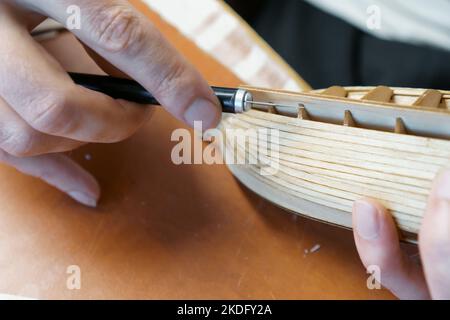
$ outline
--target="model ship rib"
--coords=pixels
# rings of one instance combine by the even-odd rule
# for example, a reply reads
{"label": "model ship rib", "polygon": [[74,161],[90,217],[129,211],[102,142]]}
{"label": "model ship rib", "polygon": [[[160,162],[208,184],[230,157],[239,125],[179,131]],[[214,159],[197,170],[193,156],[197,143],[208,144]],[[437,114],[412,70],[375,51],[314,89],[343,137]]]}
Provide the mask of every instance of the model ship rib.
{"label": "model ship rib", "polygon": [[436,90],[426,90],[414,103],[415,106],[420,106],[433,108],[437,108],[440,106],[442,99],[442,93]]}
{"label": "model ship rib", "polygon": [[[372,88],[351,88],[333,87],[328,89],[305,94],[299,94],[248,88],[258,101],[267,101],[285,106],[290,104],[293,108],[279,107],[251,111],[245,114],[224,117],[222,129],[239,129],[244,133],[262,129],[275,129],[278,133],[277,142],[262,137],[257,142],[271,147],[263,157],[259,154],[259,146],[241,142],[227,143],[235,149],[225,151],[237,153],[238,158],[266,160],[261,163],[229,166],[234,174],[252,190],[273,202],[289,210],[317,219],[351,228],[351,209],[354,201],[364,197],[376,198],[391,211],[400,229],[414,234],[418,232],[432,182],[437,172],[450,164],[450,112],[447,108],[450,95],[447,91],[403,89],[382,87]],[[262,175],[263,163],[278,162],[278,170],[272,175]],[[383,119],[370,116],[379,114],[381,109],[384,113]],[[398,104],[397,101],[408,101],[408,105]],[[417,121],[421,117],[425,120],[422,124]],[[436,127],[445,124],[447,129]],[[271,155],[273,150],[277,151],[276,156]]]}

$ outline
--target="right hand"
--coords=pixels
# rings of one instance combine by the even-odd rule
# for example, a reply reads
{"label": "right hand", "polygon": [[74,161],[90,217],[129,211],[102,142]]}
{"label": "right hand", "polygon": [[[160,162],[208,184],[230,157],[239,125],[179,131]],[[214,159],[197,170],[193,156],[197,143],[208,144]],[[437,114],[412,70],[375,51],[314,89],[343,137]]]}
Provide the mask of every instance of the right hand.
{"label": "right hand", "polygon": [[83,204],[96,206],[100,192],[98,184],[92,176],[62,153],[91,142],[110,143],[124,140],[135,132],[145,120],[148,109],[123,100],[115,100],[103,94],[89,90],[74,84],[63,69],[30,35],[30,31],[48,17],[65,24],[68,15],[66,11],[69,6],[76,5],[81,9],[81,29],[72,31],[82,42],[99,56],[128,76],[135,79],[156,97],[166,109],[176,117],[190,125],[195,121],[203,121],[203,128],[207,129],[217,125],[221,115],[219,103],[205,80],[163,37],[151,22],[124,0],[38,0],[0,0],[0,161],[10,165],[27,174],[41,178]]}
{"label": "right hand", "polygon": [[357,249],[361,259],[366,268],[372,265],[379,266],[381,274],[381,283],[400,299],[450,299],[450,170],[444,170],[436,177],[431,191],[419,234],[418,240],[421,265],[401,250],[397,229],[392,216],[378,201],[371,199],[363,199],[355,202],[353,209],[354,236]]}

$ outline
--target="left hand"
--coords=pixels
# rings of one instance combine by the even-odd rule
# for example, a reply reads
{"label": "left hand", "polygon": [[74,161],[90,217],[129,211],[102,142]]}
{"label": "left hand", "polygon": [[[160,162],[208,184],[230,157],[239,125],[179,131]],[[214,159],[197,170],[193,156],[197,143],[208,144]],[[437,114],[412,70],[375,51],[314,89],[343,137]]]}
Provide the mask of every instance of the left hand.
{"label": "left hand", "polygon": [[134,134],[148,118],[151,109],[129,102],[113,98],[77,85],[70,79],[65,70],[29,33],[48,16],[66,25],[71,7],[77,8],[80,26],[70,31],[82,42],[99,66],[108,73],[104,65],[136,80],[157,98],[172,115],[192,126],[195,121],[202,121],[204,130],[217,126],[221,116],[220,104],[207,82],[195,68],[168,42],[151,21],[125,0],[40,0],[0,0],[0,162],[9,165],[26,174],[40,178],[64,192],[79,202],[92,207],[96,207],[100,194],[99,184],[93,176],[63,153],[73,150],[87,143],[110,143],[122,141]]}
{"label": "left hand", "polygon": [[422,266],[414,262],[401,250],[397,230],[392,217],[383,206],[374,200],[366,199],[356,201],[353,207],[353,226],[355,242],[361,259],[366,268],[371,265],[377,265],[381,272],[381,283],[400,299],[450,299],[450,169],[439,174],[436,178],[431,192],[419,235],[419,247]]}

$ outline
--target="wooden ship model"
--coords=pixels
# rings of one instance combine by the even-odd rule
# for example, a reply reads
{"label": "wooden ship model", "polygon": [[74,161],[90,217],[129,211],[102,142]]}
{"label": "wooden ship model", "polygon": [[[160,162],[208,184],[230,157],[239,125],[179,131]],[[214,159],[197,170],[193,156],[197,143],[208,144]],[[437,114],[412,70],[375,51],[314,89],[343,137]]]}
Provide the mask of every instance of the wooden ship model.
{"label": "wooden ship model", "polygon": [[[426,205],[433,179],[440,170],[450,164],[450,91],[380,87],[336,87],[299,93],[243,87],[252,94],[255,101],[268,101],[267,105],[255,105],[251,111],[235,115],[224,115],[221,127],[225,134],[227,129],[256,129],[278,129],[278,169],[275,174],[262,175],[260,165],[247,163],[229,165],[232,172],[244,185],[269,201],[292,212],[350,229],[352,205],[355,200],[367,197],[377,199],[389,209],[406,241],[415,241]],[[224,152],[232,152],[244,157],[256,156],[257,151],[246,143],[227,143]]]}

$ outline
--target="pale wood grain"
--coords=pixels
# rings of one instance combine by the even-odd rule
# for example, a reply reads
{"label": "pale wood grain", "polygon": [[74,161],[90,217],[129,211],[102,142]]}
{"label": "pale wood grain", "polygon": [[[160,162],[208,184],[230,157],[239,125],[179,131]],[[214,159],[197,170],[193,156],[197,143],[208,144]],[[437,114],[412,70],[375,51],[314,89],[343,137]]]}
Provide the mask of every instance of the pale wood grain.
{"label": "pale wood grain", "polygon": [[[262,107],[244,114],[224,117],[222,129],[240,129],[243,135],[262,129],[278,129],[279,139],[275,142],[261,136],[258,144],[269,145],[272,151],[277,150],[275,156],[268,152],[261,157],[258,146],[239,141],[231,143],[234,137],[227,137],[228,146],[234,145],[234,152],[242,159],[259,159],[266,163],[271,160],[279,163],[279,169],[273,175],[263,175],[261,163],[230,166],[234,174],[252,190],[280,206],[306,216],[346,227],[351,227],[351,210],[354,201],[364,197],[376,198],[391,211],[400,229],[414,234],[418,233],[432,183],[437,172],[450,164],[450,138],[433,138],[434,120],[440,118],[445,124],[450,125],[450,117],[446,110],[437,109],[442,99],[447,100],[449,93],[433,90],[393,89],[385,87],[369,88],[345,88],[333,87],[327,90],[299,94],[246,87],[256,98],[293,108],[277,106],[268,110]],[[352,104],[365,106],[365,113],[360,113],[359,118],[364,119],[362,127],[355,119],[353,109],[340,108],[342,115],[340,123],[330,118],[316,116],[321,112],[325,113],[337,105],[348,106]],[[368,123],[371,116],[384,108],[391,130],[376,130]],[[410,126],[411,111],[415,112],[414,117],[423,117],[425,123],[421,130],[430,133],[424,136],[415,130],[417,126]],[[411,101],[408,107],[394,102],[399,100],[398,95],[402,96],[402,101]],[[313,103],[317,110],[308,108]],[[345,98],[344,92],[349,93],[350,98]]]}

